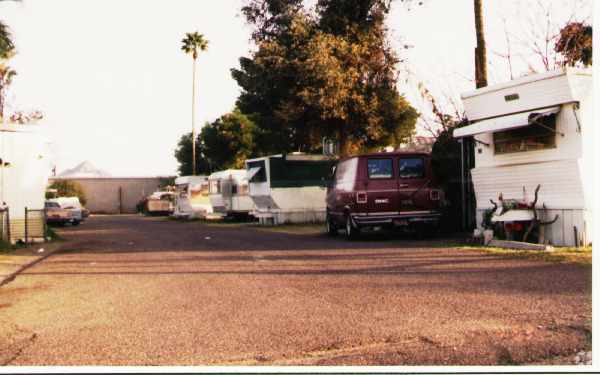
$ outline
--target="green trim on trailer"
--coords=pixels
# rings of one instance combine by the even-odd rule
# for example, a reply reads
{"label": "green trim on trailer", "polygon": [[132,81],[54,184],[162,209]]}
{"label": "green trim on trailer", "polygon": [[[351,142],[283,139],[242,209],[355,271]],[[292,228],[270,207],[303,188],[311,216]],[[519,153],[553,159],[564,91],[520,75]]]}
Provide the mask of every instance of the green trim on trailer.
{"label": "green trim on trailer", "polygon": [[333,160],[312,161],[306,160],[287,160],[283,158],[270,158],[270,184],[271,188],[284,188],[299,187],[320,186],[325,187],[327,182],[331,177],[331,172],[332,168],[337,162]]}

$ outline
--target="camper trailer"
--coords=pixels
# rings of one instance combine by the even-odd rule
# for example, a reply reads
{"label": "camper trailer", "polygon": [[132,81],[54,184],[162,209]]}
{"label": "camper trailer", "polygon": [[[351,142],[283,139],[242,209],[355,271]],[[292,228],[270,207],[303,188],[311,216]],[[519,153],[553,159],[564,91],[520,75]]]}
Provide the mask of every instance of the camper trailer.
{"label": "camper trailer", "polygon": [[[8,216],[5,211],[2,213],[1,234],[2,239],[13,242],[26,239],[30,241],[44,239],[44,222],[45,192],[52,165],[49,141],[41,133],[40,126],[29,124],[9,124],[0,126],[0,204],[4,207],[8,207]],[[7,219],[11,220],[9,226]]]}
{"label": "camper trailer", "polygon": [[247,170],[236,170],[231,169],[223,171],[215,172],[209,176],[209,194],[214,213],[228,217],[236,217],[247,216],[254,210],[254,204],[249,194],[247,174]]}
{"label": "camper trailer", "polygon": [[158,191],[153,193],[149,196],[145,198],[144,205],[144,212],[150,215],[171,215],[174,211],[174,207],[175,193],[170,191]]}
{"label": "camper trailer", "polygon": [[207,176],[182,176],[175,179],[175,204],[173,216],[177,218],[184,218],[188,219],[203,218],[212,213],[212,208],[209,197],[209,188]]}
{"label": "camper trailer", "polygon": [[253,214],[263,224],[272,224],[318,222],[324,222],[326,211],[325,199],[326,195],[326,181],[330,178],[335,161],[325,156],[294,153],[286,155],[277,155],[247,160],[246,165],[250,196],[254,203],[255,207]]}
{"label": "camper trailer", "polygon": [[[591,155],[593,145],[592,132],[592,79],[590,70],[566,68],[556,71],[528,76],[505,83],[487,87],[463,94],[462,98],[470,125],[454,130],[454,138],[473,137],[475,146],[475,166],[471,172],[476,197],[477,223],[482,223],[484,212],[492,207],[491,199],[498,203],[500,194],[507,200],[519,202],[534,202],[535,188],[540,185],[536,207],[547,223],[557,218],[553,223],[543,227],[538,242],[560,246],[572,246],[590,243],[592,229],[591,192],[593,173]],[[532,219],[532,210],[514,210],[491,218],[496,222],[526,222]]]}

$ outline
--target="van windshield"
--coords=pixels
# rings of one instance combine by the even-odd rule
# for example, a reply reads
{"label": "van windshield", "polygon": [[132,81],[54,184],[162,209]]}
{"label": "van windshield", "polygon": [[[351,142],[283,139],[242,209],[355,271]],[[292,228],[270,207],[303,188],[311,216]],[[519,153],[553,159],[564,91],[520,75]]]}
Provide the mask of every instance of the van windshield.
{"label": "van windshield", "polygon": [[399,178],[424,178],[425,174],[424,161],[422,158],[401,158],[399,161]]}

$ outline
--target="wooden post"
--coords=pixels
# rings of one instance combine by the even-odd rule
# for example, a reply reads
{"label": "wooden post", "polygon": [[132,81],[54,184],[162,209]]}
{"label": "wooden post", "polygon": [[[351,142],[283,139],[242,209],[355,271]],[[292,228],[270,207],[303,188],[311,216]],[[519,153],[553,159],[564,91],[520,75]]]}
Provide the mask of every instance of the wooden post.
{"label": "wooden post", "polygon": [[46,209],[44,206],[43,213],[43,241],[46,242],[47,242],[47,214]]}
{"label": "wooden post", "polygon": [[119,206],[118,213],[121,214],[122,214],[122,188],[123,187],[119,186],[118,193],[119,202]]}
{"label": "wooden post", "polygon": [[10,218],[10,214],[9,207],[7,207],[6,210],[7,226],[7,230],[8,242],[11,243],[11,229]]}
{"label": "wooden post", "polygon": [[25,240],[25,244],[29,243],[28,242],[28,209],[29,208],[25,207]]}

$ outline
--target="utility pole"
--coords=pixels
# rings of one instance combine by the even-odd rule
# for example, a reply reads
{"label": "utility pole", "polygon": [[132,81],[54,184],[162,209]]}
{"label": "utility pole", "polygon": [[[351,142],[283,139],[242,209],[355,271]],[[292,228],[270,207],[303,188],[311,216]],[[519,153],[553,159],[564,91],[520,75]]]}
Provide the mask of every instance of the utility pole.
{"label": "utility pole", "polygon": [[475,27],[477,44],[475,50],[475,76],[476,88],[484,87],[488,85],[487,78],[487,56],[483,18],[483,0],[474,0]]}

